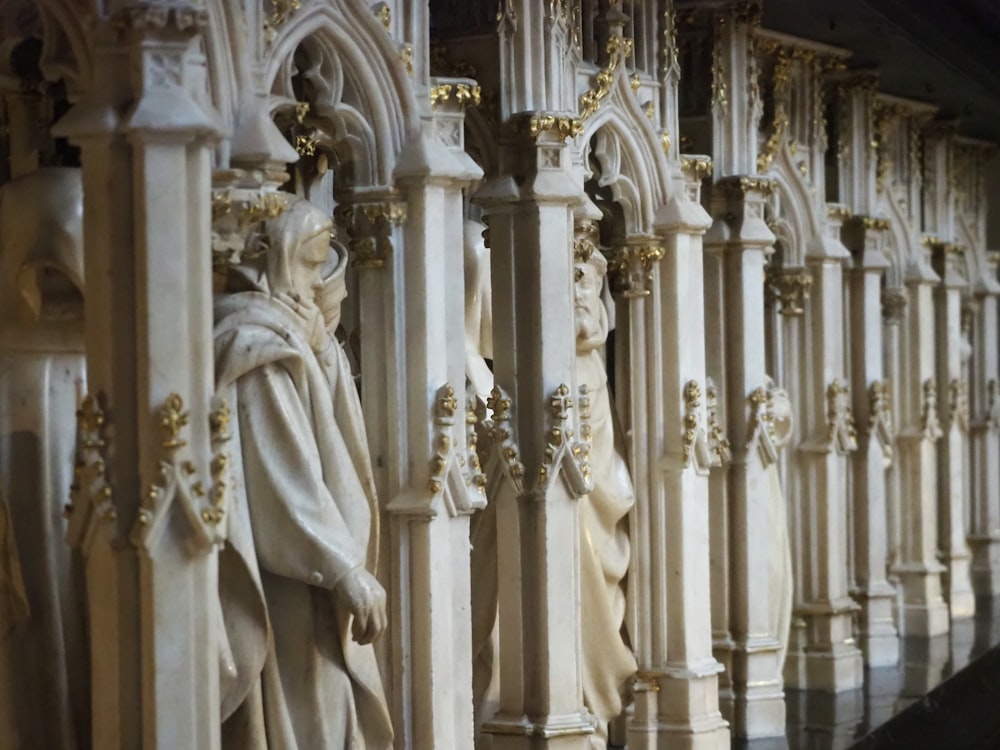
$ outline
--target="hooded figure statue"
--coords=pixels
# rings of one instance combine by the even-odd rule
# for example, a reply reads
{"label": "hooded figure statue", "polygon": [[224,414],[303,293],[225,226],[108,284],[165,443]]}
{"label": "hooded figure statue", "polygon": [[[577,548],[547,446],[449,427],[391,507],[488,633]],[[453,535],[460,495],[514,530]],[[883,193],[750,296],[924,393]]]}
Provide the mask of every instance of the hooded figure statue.
{"label": "hooded figure statue", "polygon": [[7,502],[0,501],[0,697],[0,747],[10,750],[33,748],[75,748],[88,745],[90,716],[82,568],[64,539],[66,529],[63,511],[73,479],[76,429],[75,414],[85,383],[83,316],[82,184],[79,169],[50,167],[18,178],[0,188],[0,482]]}
{"label": "hooded figure statue", "polygon": [[[281,215],[266,223],[262,252],[231,269],[227,292],[215,304],[216,397],[224,400],[232,413],[233,468],[237,490],[228,522],[228,543],[220,559],[220,591],[227,642],[221,650],[231,657],[223,671],[223,747],[242,750],[389,750],[393,734],[372,645],[386,626],[385,592],[374,577],[378,510],[359,400],[343,350],[327,329],[336,315],[320,307],[339,306],[344,288],[333,279],[321,285],[321,272],[329,257],[332,220],[307,201],[293,199]],[[334,274],[345,271],[341,261]]]}

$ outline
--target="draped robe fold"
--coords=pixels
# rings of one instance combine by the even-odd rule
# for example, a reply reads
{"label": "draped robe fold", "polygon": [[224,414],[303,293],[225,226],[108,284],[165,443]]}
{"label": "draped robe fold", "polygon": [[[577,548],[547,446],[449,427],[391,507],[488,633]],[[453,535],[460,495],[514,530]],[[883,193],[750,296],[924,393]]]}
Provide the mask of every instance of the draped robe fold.
{"label": "draped robe fold", "polygon": [[626,599],[623,583],[630,561],[630,546],[627,529],[627,516],[634,502],[634,491],[621,446],[616,439],[614,419],[603,358],[597,348],[577,357],[577,381],[590,387],[592,441],[590,457],[593,480],[593,491],[580,498],[581,629],[584,703],[599,721],[591,746],[604,750],[607,740],[607,722],[620,714],[628,680],[634,675],[637,667],[634,655],[622,636]]}
{"label": "draped robe fold", "polygon": [[360,646],[351,639],[350,616],[335,605],[332,590],[350,570],[363,565],[374,574],[378,512],[359,402],[344,353],[334,339],[320,356],[312,351],[293,312],[268,294],[244,291],[217,302],[215,338],[217,396],[225,400],[235,417],[232,432],[236,491],[228,522],[229,540],[220,561],[220,595],[231,662],[224,671],[223,742],[230,750],[386,750],[392,746],[392,729],[372,646]]}

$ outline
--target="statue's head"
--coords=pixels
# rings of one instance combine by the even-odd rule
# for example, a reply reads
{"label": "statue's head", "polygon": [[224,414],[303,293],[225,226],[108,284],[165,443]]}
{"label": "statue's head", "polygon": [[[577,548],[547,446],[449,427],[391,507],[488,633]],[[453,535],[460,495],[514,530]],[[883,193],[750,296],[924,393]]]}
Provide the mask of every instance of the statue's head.
{"label": "statue's head", "polygon": [[69,320],[82,318],[84,277],[83,248],[83,193],[80,169],[63,167],[47,167],[16,179],[0,188],[0,285],[0,299],[11,301],[15,312],[35,320]]}
{"label": "statue's head", "polygon": [[332,218],[306,200],[293,200],[279,216],[267,222],[266,233],[268,240],[266,255],[266,272],[269,290],[273,294],[283,293],[308,301],[315,301],[317,291],[322,281],[322,270],[328,264],[333,226]]}
{"label": "statue's head", "polygon": [[606,335],[608,325],[607,312],[604,306],[601,294],[608,263],[600,252],[594,249],[586,259],[577,257],[574,266],[574,305],[578,339],[591,339],[601,331]]}

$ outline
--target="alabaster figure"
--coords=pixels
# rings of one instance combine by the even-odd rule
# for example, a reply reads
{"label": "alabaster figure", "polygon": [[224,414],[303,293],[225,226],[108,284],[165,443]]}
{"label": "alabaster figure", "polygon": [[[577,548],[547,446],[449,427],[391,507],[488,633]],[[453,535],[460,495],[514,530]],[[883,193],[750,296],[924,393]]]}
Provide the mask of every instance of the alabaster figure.
{"label": "alabaster figure", "polygon": [[[499,685],[497,663],[499,641],[497,626],[498,587],[496,506],[491,502],[476,514],[470,526],[471,556],[471,622],[473,657],[473,695],[477,732],[476,743],[481,749],[487,745],[488,739],[480,735],[478,729],[497,712],[499,704]],[[492,297],[489,249],[485,247],[484,224],[467,219],[464,224],[464,247],[466,376],[469,387],[476,395],[482,410],[494,385],[493,374],[487,362],[492,356]]]}
{"label": "alabaster figure", "polygon": [[3,602],[0,606],[0,746],[6,750],[49,748],[69,750],[86,745],[90,731],[89,680],[86,665],[85,608],[81,569],[75,563],[77,556],[64,541],[66,522],[63,514],[73,476],[76,431],[74,414],[85,385],[83,314],[82,186],[79,169],[45,168],[6,183],[0,191],[0,484],[5,490],[2,527]]}
{"label": "alabaster figure", "polygon": [[598,721],[591,742],[595,750],[605,750],[608,738],[608,723],[620,715],[628,682],[637,670],[636,658],[622,636],[626,604],[624,581],[630,562],[630,545],[627,527],[627,516],[634,503],[634,492],[620,439],[616,433],[613,407],[609,392],[603,350],[609,331],[607,311],[600,296],[608,264],[599,251],[595,250],[586,258],[576,257],[574,296],[576,331],[576,368],[578,385],[588,385],[590,402],[592,491],[580,499],[580,576],[583,650],[582,667],[584,703]]}
{"label": "alabaster figure", "polygon": [[[794,590],[790,541],[788,531],[786,499],[781,480],[779,463],[773,462],[766,469],[768,492],[768,527],[773,531],[769,543],[768,568],[770,600],[769,606],[771,633],[782,643],[779,655],[779,670],[783,667],[788,650]],[[775,447],[780,450],[786,446],[791,436],[793,425],[791,403],[786,391],[776,386],[769,377],[767,389],[769,396]]]}
{"label": "alabaster figure", "polygon": [[330,257],[331,219],[306,201],[292,199],[281,215],[267,222],[262,244],[230,270],[225,293],[215,303],[215,340],[217,396],[234,414],[229,431],[236,490],[228,520],[228,543],[220,559],[220,591],[225,629],[223,684],[223,747],[235,750],[344,750],[386,750],[392,746],[392,730],[372,643],[387,625],[385,592],[375,577],[378,510],[360,405],[344,351],[331,334],[344,295],[342,258],[331,278],[321,279]]}
{"label": "alabaster figure", "polygon": [[493,386],[493,375],[487,363],[493,356],[492,321],[492,291],[490,257],[483,235],[485,227],[482,223],[466,219],[464,226],[465,323],[466,339],[466,375],[477,396],[485,403]]}

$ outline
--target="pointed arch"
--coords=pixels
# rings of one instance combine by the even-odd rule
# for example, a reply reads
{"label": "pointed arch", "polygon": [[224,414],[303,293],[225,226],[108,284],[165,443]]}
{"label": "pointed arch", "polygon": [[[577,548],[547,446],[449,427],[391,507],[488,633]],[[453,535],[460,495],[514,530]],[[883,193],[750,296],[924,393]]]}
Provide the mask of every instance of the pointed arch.
{"label": "pointed arch", "polygon": [[676,170],[667,160],[661,142],[650,120],[642,110],[626,76],[620,72],[604,105],[587,121],[581,138],[581,160],[585,165],[594,135],[598,136],[598,148],[593,152],[603,166],[602,183],[611,187],[615,200],[620,203],[625,211],[626,230],[629,234],[652,235],[655,212],[671,198],[671,172]]}
{"label": "pointed arch", "polygon": [[788,228],[784,230],[792,240],[790,245],[785,247],[786,253],[783,262],[786,267],[799,267],[805,265],[805,259],[809,245],[821,237],[822,230],[817,212],[816,203],[812,196],[810,187],[794,162],[792,155],[787,143],[783,142],[768,174],[775,182],[775,190],[772,194],[769,204],[773,213],[775,225],[781,228],[783,223]]}
{"label": "pointed arch", "polygon": [[[341,72],[343,85],[331,87],[329,94],[338,93],[340,101],[322,101],[343,137],[349,141],[354,156],[359,159],[354,177],[358,186],[387,186],[392,184],[392,173],[396,158],[409,138],[418,131],[418,107],[407,71],[389,36],[366,6],[343,0],[311,5],[298,12],[282,27],[265,53],[264,66],[264,82],[268,91],[273,91],[279,76],[293,70],[296,50],[303,44],[310,44]],[[282,103],[280,97],[271,104],[276,107]]]}
{"label": "pointed arch", "polygon": [[92,77],[92,34],[88,33],[90,24],[88,17],[96,17],[99,11],[89,2],[80,3],[63,0],[39,0],[37,6],[40,12],[43,30],[41,67],[45,76],[51,80],[65,80],[71,97],[90,84]]}

